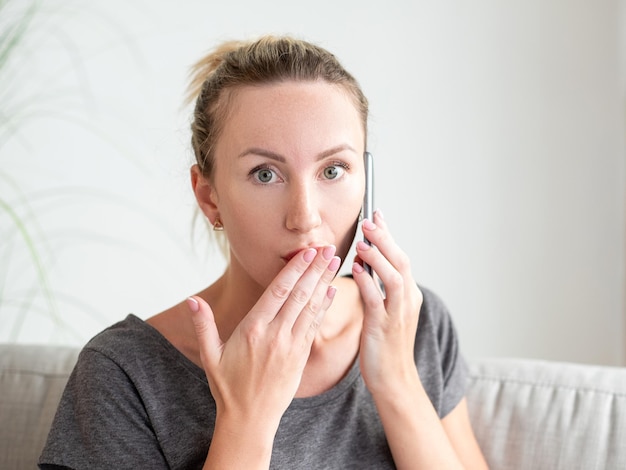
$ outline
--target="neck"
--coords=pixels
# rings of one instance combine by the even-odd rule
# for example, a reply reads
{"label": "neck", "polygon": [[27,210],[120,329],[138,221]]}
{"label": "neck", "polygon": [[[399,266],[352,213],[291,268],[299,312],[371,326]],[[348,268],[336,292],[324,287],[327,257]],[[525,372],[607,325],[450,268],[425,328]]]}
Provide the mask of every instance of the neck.
{"label": "neck", "polygon": [[263,292],[263,287],[247,276],[241,276],[233,264],[229,264],[222,276],[214,283],[200,294],[211,306],[222,341],[227,341],[236,327],[254,306]]}

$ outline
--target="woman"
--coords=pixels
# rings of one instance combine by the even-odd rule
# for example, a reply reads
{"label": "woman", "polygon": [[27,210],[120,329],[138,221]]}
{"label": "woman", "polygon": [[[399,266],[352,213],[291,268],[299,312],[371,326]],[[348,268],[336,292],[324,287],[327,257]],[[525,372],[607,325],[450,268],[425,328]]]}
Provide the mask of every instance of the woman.
{"label": "woman", "polygon": [[[197,63],[191,89],[197,97],[191,136],[196,160],[191,170],[191,183],[199,207],[214,229],[227,237],[229,264],[221,277],[203,291],[144,322],[131,315],[94,338],[85,347],[68,384],[40,462],[41,468],[220,468],[478,468],[486,467],[469,422],[463,388],[466,373],[450,318],[438,298],[415,284],[407,257],[393,241],[380,211],[361,224],[363,233],[375,246],[359,242],[351,277],[335,277],[355,238],[365,185],[363,156],[366,144],[368,103],[357,83],[327,50],[290,38],[265,37],[251,43],[226,43]],[[386,288],[384,299],[377,284],[361,264],[370,264]]]}

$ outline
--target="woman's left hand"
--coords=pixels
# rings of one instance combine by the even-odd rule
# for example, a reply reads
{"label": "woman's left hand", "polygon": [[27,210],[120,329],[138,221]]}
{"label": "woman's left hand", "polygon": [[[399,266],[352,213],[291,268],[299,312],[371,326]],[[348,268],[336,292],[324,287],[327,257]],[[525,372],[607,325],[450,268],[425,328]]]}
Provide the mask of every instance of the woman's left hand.
{"label": "woman's left hand", "polygon": [[406,384],[419,380],[413,355],[415,338],[419,315],[423,297],[412,276],[409,258],[397,245],[390,234],[380,211],[375,211],[373,221],[365,220],[362,225],[364,234],[373,246],[360,241],[356,243],[357,255],[361,261],[370,265],[384,286],[385,298],[382,294],[377,282],[365,271],[360,263],[355,262],[352,269],[353,276],[360,290],[365,309],[360,349],[360,360],[361,372],[368,388],[372,394],[393,392],[390,387],[401,387]]}

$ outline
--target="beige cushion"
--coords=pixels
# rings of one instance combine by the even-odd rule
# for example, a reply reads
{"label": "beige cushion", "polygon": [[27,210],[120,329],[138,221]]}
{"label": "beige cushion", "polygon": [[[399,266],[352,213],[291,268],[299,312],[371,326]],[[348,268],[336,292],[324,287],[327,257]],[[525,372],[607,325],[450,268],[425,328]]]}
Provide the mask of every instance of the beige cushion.
{"label": "beige cushion", "polygon": [[547,470],[562,469],[626,469],[626,368],[604,367],[532,360],[494,359],[473,362],[470,367],[471,379],[468,396],[472,423],[478,439],[492,469],[502,470],[511,469]]}
{"label": "beige cushion", "polygon": [[0,468],[16,470],[25,469],[36,469],[36,462],[42,449],[64,387],[70,373],[76,361],[78,350],[68,347],[13,345],[0,344]]}

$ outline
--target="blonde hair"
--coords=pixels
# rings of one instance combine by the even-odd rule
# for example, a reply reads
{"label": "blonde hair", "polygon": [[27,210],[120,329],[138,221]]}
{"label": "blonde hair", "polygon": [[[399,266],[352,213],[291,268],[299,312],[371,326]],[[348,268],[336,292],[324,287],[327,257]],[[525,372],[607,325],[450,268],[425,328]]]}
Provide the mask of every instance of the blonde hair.
{"label": "blonde hair", "polygon": [[220,45],[192,66],[186,102],[196,102],[191,126],[192,136],[191,141],[196,161],[205,177],[211,179],[213,175],[214,163],[213,151],[227,115],[229,96],[237,87],[272,83],[289,80],[302,81],[311,81],[320,80],[343,87],[352,98],[361,117],[365,134],[367,134],[368,102],[355,78],[346,71],[333,54],[320,47],[305,41],[289,37],[264,36],[254,41],[229,41]]}

